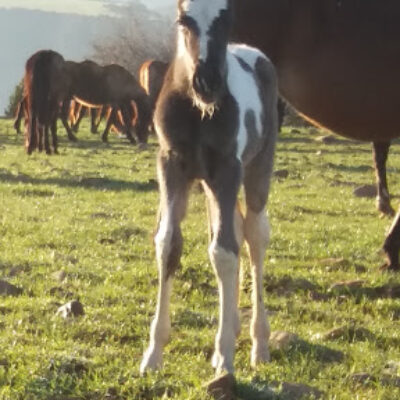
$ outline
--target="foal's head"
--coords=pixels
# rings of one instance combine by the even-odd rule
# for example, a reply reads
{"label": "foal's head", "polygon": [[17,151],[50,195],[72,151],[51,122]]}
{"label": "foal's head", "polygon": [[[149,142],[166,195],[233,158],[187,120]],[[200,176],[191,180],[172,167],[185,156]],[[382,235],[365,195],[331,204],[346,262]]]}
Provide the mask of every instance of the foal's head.
{"label": "foal's head", "polygon": [[224,88],[227,70],[226,61],[226,54],[232,20],[232,0],[178,0],[178,43],[177,56],[185,61],[192,90],[192,94],[195,105],[199,107],[203,113],[212,113]]}

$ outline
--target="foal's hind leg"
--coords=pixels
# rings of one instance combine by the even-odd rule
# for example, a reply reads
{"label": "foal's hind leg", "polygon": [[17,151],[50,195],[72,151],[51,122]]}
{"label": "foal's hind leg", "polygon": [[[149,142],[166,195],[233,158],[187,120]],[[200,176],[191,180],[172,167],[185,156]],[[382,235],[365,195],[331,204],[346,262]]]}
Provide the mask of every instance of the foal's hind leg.
{"label": "foal's hind leg", "polygon": [[159,154],[157,167],[160,190],[160,210],[158,228],[155,238],[156,252],[159,274],[159,291],[155,316],[151,324],[149,345],[143,356],[140,368],[141,374],[150,369],[162,368],[162,355],[163,349],[169,338],[170,327],[169,306],[173,275],[175,271],[180,265],[180,258],[182,250],[182,238],[180,225],[185,213],[189,187],[189,182],[186,177],[179,159],[173,155]]}
{"label": "foal's hind leg", "polygon": [[269,242],[269,224],[265,209],[269,191],[269,184],[272,171],[274,147],[274,137],[271,137],[265,147],[246,168],[245,172],[244,183],[246,202],[247,208],[244,223],[244,234],[248,247],[252,271],[252,278],[253,282],[252,293],[252,305],[253,309],[250,330],[252,341],[251,363],[254,367],[257,363],[269,361],[269,357],[268,342],[270,334],[270,329],[264,304],[263,295],[263,263],[266,249]]}

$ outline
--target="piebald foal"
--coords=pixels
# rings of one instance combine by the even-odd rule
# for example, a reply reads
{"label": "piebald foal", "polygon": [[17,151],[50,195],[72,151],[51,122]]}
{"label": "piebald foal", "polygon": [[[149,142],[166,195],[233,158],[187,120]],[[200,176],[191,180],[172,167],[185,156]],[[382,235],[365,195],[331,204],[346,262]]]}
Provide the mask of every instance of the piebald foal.
{"label": "piebald foal", "polygon": [[[253,316],[251,324],[252,348],[251,361],[253,365],[269,359],[268,343],[269,327],[263,301],[263,258],[269,239],[269,224],[264,210],[268,195],[277,130],[277,81],[273,65],[259,50],[242,45],[227,45],[233,16],[231,0],[178,0],[178,23],[176,55],[168,70],[156,108],[154,121],[160,145],[157,167],[160,191],[160,204],[158,230],[155,239],[159,276],[159,292],[156,313],[151,326],[150,343],[141,363],[141,372],[162,367],[162,350],[168,339],[170,330],[169,306],[173,274],[179,266],[182,249],[181,221],[184,217],[190,187],[194,180],[201,180],[208,199],[212,239],[209,248],[209,256],[217,277],[220,296],[220,309],[219,324],[212,363],[217,373],[233,371],[235,340],[240,331],[237,302],[238,292],[239,248],[244,238],[248,245],[252,268],[253,286]],[[247,211],[244,219],[236,207],[238,193],[243,182]]]}

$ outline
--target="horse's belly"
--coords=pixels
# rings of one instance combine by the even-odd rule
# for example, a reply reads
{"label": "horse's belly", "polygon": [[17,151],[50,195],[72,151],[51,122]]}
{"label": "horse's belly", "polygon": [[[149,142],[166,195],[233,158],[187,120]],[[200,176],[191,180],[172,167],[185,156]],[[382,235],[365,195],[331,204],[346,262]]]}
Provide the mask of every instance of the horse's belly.
{"label": "horse's belly", "polygon": [[367,141],[383,141],[392,139],[400,136],[399,116],[400,110],[400,77],[388,70],[386,76],[379,74],[371,76],[347,76],[339,72],[337,75],[326,75],[326,70],[315,68],[311,71],[306,67],[303,71],[297,67],[295,71],[281,69],[279,78],[281,93],[296,109],[308,119],[318,125],[326,127],[336,133],[350,138]]}

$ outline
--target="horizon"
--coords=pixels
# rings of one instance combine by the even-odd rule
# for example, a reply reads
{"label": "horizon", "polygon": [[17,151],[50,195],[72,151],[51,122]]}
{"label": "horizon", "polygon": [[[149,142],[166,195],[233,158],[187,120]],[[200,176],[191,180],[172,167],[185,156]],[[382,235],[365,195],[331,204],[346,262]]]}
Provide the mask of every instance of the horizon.
{"label": "horizon", "polygon": [[[40,0],[0,0],[0,46],[6,56],[2,62],[2,71],[6,72],[0,78],[0,116],[4,115],[10,96],[23,75],[25,60],[39,48],[51,48],[61,53],[71,59],[79,60],[90,56],[91,44],[96,37],[106,36],[110,24],[103,25],[96,19],[107,18],[115,19],[121,15],[113,11],[113,6],[132,4],[136,3],[149,9],[158,12],[165,16],[173,10],[167,6],[175,4],[175,0]],[[77,18],[87,18],[86,22],[75,23]],[[47,21],[45,29],[41,29],[43,25],[43,20]],[[81,31],[83,40],[77,38]],[[40,17],[41,12],[47,18]]]}
{"label": "horizon", "polygon": [[37,10],[47,12],[53,12],[63,14],[73,14],[89,16],[110,16],[110,10],[108,6],[111,4],[120,5],[138,2],[152,10],[161,10],[169,5],[174,3],[174,0],[56,0],[0,0],[0,9],[10,9]]}

